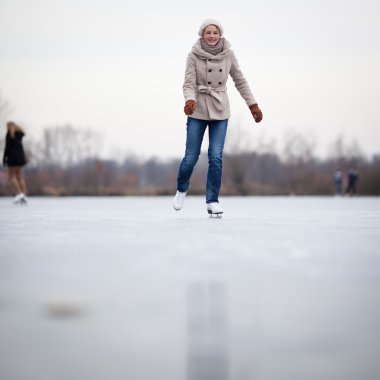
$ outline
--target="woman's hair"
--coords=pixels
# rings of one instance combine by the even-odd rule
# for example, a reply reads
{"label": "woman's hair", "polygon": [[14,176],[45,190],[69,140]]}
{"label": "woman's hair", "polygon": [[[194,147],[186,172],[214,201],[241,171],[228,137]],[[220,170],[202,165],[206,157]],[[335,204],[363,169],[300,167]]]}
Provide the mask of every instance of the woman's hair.
{"label": "woman's hair", "polygon": [[23,129],[15,123],[13,121],[9,121],[6,126],[7,126],[7,130],[8,130],[12,138],[13,137],[14,137],[16,132],[23,132]]}

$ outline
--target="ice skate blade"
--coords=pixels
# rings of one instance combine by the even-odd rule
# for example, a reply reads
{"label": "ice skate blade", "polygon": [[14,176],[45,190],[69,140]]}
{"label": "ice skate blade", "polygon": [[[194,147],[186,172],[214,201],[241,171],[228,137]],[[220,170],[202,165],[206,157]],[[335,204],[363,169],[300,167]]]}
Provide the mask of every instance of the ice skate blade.
{"label": "ice skate blade", "polygon": [[214,218],[214,217],[218,218],[222,218],[222,216],[223,212],[214,213],[213,214],[211,210],[208,210],[208,214],[210,215],[210,218]]}

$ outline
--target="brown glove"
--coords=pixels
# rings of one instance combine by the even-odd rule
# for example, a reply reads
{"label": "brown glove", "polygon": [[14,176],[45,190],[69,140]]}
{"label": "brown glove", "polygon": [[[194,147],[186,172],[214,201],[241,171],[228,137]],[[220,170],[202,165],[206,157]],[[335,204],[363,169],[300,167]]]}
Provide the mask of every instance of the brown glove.
{"label": "brown glove", "polygon": [[196,107],[196,102],[193,100],[188,100],[185,105],[184,108],[184,113],[189,116],[190,115],[193,113]]}
{"label": "brown glove", "polygon": [[256,123],[258,123],[262,120],[263,116],[262,112],[258,106],[258,104],[254,104],[250,106],[249,107],[252,115],[255,120]]}

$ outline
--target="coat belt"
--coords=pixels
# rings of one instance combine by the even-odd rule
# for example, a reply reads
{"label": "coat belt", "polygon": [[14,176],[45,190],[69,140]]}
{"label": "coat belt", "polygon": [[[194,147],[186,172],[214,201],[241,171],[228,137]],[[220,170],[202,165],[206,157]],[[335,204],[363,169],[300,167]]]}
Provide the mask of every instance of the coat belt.
{"label": "coat belt", "polygon": [[218,111],[223,111],[224,107],[223,106],[223,101],[221,92],[222,93],[227,91],[226,87],[218,87],[216,88],[208,87],[204,85],[199,85],[198,88],[198,92],[201,93],[205,93],[211,96],[211,98],[215,107]]}

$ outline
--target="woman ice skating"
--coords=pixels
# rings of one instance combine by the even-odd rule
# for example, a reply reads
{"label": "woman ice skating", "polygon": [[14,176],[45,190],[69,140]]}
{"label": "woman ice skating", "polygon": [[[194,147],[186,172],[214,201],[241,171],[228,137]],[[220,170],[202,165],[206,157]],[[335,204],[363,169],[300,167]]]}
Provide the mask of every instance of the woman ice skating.
{"label": "woman ice skating", "polygon": [[226,82],[230,74],[237,89],[249,108],[256,123],[262,121],[262,113],[240,68],[234,53],[230,48],[230,44],[223,36],[223,29],[221,24],[218,20],[207,19],[201,25],[199,31],[199,38],[193,46],[187,58],[183,91],[185,99],[184,111],[187,116],[187,134],[185,155],[180,165],[177,180],[177,191],[173,201],[173,208],[178,211],[182,208],[189,186],[190,179],[195,165],[199,157],[203,138],[206,129],[208,126],[209,140],[208,156],[209,162],[206,189],[206,200],[208,214],[220,216],[223,212],[218,199],[221,184],[222,170],[222,156],[230,111],[229,101],[226,89]]}
{"label": "woman ice skating", "polygon": [[8,122],[7,125],[6,141],[3,159],[3,164],[8,166],[8,176],[10,184],[12,185],[16,194],[12,203],[19,204],[26,204],[27,200],[26,196],[27,190],[22,171],[23,166],[27,163],[23,147],[22,140],[25,134],[23,130],[18,125],[13,122]]}

